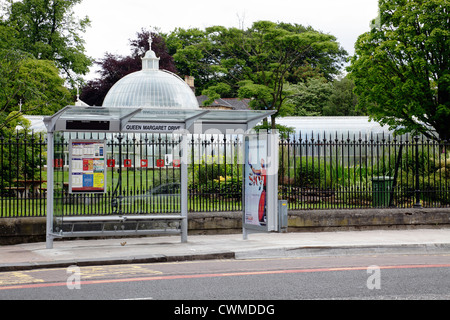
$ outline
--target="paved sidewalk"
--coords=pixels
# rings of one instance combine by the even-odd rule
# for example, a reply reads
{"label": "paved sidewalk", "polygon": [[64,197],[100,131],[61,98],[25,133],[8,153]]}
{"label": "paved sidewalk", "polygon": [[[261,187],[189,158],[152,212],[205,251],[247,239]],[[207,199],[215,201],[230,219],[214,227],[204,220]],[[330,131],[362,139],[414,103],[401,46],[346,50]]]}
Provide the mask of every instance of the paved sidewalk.
{"label": "paved sidewalk", "polygon": [[188,243],[181,243],[179,236],[172,236],[129,238],[90,239],[54,241],[53,249],[46,249],[46,243],[33,243],[4,246],[0,246],[0,271],[10,271],[37,268],[64,267],[75,264],[80,266],[85,265],[119,264],[128,263],[150,263],[172,261],[212,259],[237,259],[300,256],[346,254],[401,253],[450,253],[450,228],[440,229],[386,230],[290,233],[251,233],[247,240],[243,240],[242,234],[220,235],[202,235],[188,236]]}

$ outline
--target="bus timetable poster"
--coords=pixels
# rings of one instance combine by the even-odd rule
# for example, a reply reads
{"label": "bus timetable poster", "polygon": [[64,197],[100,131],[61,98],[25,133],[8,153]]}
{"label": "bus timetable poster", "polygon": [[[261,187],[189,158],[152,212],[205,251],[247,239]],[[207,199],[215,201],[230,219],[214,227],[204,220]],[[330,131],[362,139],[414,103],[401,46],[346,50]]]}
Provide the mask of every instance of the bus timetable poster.
{"label": "bus timetable poster", "polygon": [[102,140],[86,140],[82,141],[78,140],[72,140],[70,143],[69,157],[70,161],[69,166],[69,193],[91,193],[106,192],[106,147],[106,142]]}

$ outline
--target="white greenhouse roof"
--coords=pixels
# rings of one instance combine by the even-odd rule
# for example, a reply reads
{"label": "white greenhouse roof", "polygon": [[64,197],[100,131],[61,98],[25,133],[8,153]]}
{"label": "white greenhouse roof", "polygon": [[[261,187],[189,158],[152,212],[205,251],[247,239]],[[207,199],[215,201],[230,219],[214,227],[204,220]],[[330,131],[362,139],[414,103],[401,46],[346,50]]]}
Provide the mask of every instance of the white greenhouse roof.
{"label": "white greenhouse roof", "polygon": [[378,123],[374,121],[369,121],[369,117],[365,116],[333,117],[312,117],[284,117],[276,119],[276,123],[293,128],[295,132],[295,135],[305,137],[323,137],[324,133],[328,138],[330,135],[334,138],[337,133],[340,138],[343,134],[345,138],[349,133],[352,138],[353,135],[378,134],[392,134],[392,131],[389,130],[387,126],[382,126]]}
{"label": "white greenhouse roof", "polygon": [[[23,115],[24,118],[30,121],[31,124],[29,129],[30,131],[35,133],[40,132],[46,132],[47,130],[45,125],[43,121],[44,117],[45,116],[33,115]],[[20,126],[18,126],[17,125],[16,130],[21,130],[24,128]]]}
{"label": "white greenhouse roof", "polygon": [[[360,116],[355,117],[287,117],[277,118],[275,123],[294,128],[296,136],[301,135],[304,137],[318,136],[323,137],[324,132],[328,136],[331,134],[333,138],[337,134],[340,136],[350,134],[378,134],[383,133],[388,134],[393,133],[385,126],[383,127],[376,122],[370,121],[368,117]],[[31,122],[30,130],[34,132],[46,132],[47,129],[44,123],[44,116],[35,116],[25,115],[23,116]],[[210,124],[216,121],[220,123],[220,117],[221,113],[211,113],[203,115],[202,119],[209,122]],[[235,117],[236,121],[247,121],[250,114],[242,114],[238,111],[226,111],[224,110],[222,114],[233,112]],[[168,121],[170,119],[161,117],[161,114],[153,113],[154,118],[160,118],[160,120]],[[185,117],[190,110],[179,110]],[[138,119],[143,115],[137,115],[134,120]],[[227,118],[232,115],[228,113]],[[22,129],[21,126],[15,129]],[[172,114],[177,111],[173,110]],[[203,109],[198,111],[204,111]]]}

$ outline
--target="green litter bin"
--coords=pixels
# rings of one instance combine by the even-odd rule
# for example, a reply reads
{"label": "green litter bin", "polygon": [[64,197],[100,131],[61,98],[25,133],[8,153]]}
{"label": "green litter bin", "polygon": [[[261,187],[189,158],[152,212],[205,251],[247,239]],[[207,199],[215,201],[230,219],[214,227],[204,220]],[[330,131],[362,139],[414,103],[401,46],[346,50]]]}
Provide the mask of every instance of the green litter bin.
{"label": "green litter bin", "polygon": [[393,185],[393,177],[387,176],[381,176],[379,177],[373,177],[372,180],[373,203],[373,207],[388,207],[390,203],[391,192]]}

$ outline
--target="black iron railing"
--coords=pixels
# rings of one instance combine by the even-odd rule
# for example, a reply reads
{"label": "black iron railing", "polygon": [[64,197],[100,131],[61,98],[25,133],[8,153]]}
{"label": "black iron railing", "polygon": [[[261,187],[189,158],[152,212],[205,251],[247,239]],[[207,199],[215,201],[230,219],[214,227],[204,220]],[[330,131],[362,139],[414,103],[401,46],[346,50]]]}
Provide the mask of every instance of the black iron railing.
{"label": "black iron railing", "polygon": [[[377,134],[331,134],[323,135],[316,134],[305,136],[292,136],[279,142],[279,198],[288,200],[289,208],[298,210],[317,209],[409,207],[448,207],[450,203],[450,149],[447,141],[432,141],[425,138],[403,136],[395,138],[389,135]],[[160,134],[90,134],[61,134],[55,138],[55,209],[66,215],[127,213],[153,212],[164,213],[179,211],[180,149],[181,136]],[[209,136],[190,135],[188,143],[188,211],[204,212],[219,211],[237,211],[242,209],[242,181],[243,159],[242,140],[234,136],[217,135]],[[0,138],[0,217],[37,217],[46,215],[46,194],[47,186],[46,163],[46,137],[42,134],[26,134],[18,132],[13,135]],[[107,143],[107,159],[113,161],[107,172],[107,189],[104,194],[84,195],[68,193],[68,148],[70,139],[105,139]]]}
{"label": "black iron railing", "polygon": [[292,137],[280,142],[280,156],[279,181],[281,197],[288,200],[290,209],[366,208],[381,207],[447,207],[450,203],[449,191],[450,183],[450,171],[449,144],[443,141],[439,142],[416,137],[402,136],[395,138],[385,134],[357,135],[336,135],[316,135]]}

